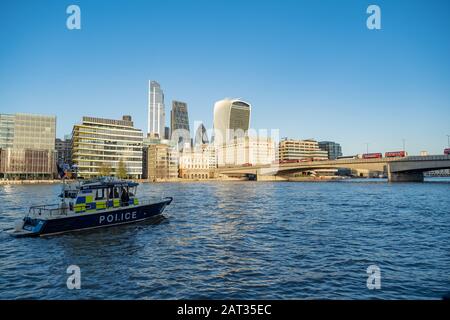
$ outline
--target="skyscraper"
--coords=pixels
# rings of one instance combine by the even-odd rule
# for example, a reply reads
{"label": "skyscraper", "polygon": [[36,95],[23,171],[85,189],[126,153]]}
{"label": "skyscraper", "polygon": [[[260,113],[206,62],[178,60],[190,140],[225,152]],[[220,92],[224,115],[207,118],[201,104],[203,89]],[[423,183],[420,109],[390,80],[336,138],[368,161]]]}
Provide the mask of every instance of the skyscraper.
{"label": "skyscraper", "polygon": [[188,116],[187,104],[183,102],[177,101],[172,101],[171,120],[171,130],[172,140],[179,144],[182,149],[185,143],[190,143],[189,117]]}
{"label": "skyscraper", "polygon": [[239,138],[246,135],[250,125],[251,104],[238,99],[225,99],[215,103],[214,108],[214,143],[219,145],[227,142],[234,138]]}
{"label": "skyscraper", "polygon": [[198,127],[196,131],[195,136],[194,145],[196,146],[200,146],[204,144],[208,144],[209,142],[207,131],[202,122]]}
{"label": "skyscraper", "polygon": [[161,88],[159,83],[155,81],[149,81],[148,111],[148,133],[153,135],[157,135],[158,137],[163,138],[165,129],[165,113],[164,94]]}

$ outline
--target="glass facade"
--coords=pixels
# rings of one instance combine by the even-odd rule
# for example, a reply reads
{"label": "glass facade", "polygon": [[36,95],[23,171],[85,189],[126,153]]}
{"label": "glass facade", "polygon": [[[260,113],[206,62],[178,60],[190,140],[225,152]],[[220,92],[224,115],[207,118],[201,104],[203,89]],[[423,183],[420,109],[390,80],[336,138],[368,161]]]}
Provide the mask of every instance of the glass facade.
{"label": "glass facade", "polygon": [[55,150],[56,116],[52,116],[25,114],[20,114],[8,115],[2,114],[0,117],[0,177],[11,179],[45,179],[52,178],[55,172],[56,153]]}
{"label": "glass facade", "polygon": [[200,124],[196,131],[195,138],[194,142],[195,146],[201,146],[209,143],[209,141],[206,128],[205,127],[203,124]]}
{"label": "glass facade", "polygon": [[78,166],[78,176],[86,178],[96,177],[107,171],[112,175],[117,175],[120,162],[124,163],[128,177],[133,178],[141,178],[142,174],[142,154],[143,134],[141,130],[134,128],[133,123],[130,116],[124,116],[122,120],[117,120],[87,117],[83,117],[82,124],[74,126],[72,134],[72,160],[73,164]]}
{"label": "glass facade", "polygon": [[11,148],[13,147],[14,137],[14,128],[15,116],[13,115],[0,114],[0,148],[4,149],[7,148]]}
{"label": "glass facade", "polygon": [[236,99],[225,99],[215,103],[214,110],[214,144],[219,145],[226,143],[235,138],[240,138],[245,136],[248,132],[250,124],[251,106],[249,103]]}
{"label": "glass facade", "polygon": [[190,143],[190,131],[187,104],[183,102],[177,101],[172,101],[171,120],[171,126],[172,140],[179,144],[179,149],[182,149],[185,143]]}
{"label": "glass facade", "polygon": [[71,145],[71,138],[65,138],[64,140],[57,138],[55,142],[55,144],[57,155],[57,163],[60,165],[66,164],[71,165],[72,163],[71,158],[72,154]]}
{"label": "glass facade", "polygon": [[250,110],[249,105],[240,101],[236,101],[232,103],[230,112],[229,129],[232,130],[232,134],[229,139],[236,138],[244,137],[249,128],[250,116]]}
{"label": "glass facade", "polygon": [[159,83],[155,81],[150,81],[149,84],[148,109],[148,133],[156,135],[160,138],[164,138],[165,128],[165,113],[164,94],[161,88]]}
{"label": "glass facade", "polygon": [[331,160],[335,160],[343,155],[342,150],[342,149],[339,143],[334,142],[330,141],[320,141],[319,144],[320,149],[324,150],[328,152],[328,158]]}

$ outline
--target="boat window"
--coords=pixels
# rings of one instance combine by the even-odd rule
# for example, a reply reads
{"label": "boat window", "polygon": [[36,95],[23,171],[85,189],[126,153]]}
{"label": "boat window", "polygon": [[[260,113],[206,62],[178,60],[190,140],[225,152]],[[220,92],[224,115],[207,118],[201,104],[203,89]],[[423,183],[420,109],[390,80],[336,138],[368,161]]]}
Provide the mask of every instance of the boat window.
{"label": "boat window", "polygon": [[117,187],[114,187],[114,198],[119,198],[119,192]]}
{"label": "boat window", "polygon": [[105,194],[104,189],[97,189],[96,191],[96,195],[95,199],[97,200],[101,200],[105,198]]}
{"label": "boat window", "polygon": [[76,198],[77,193],[73,191],[69,190],[66,190],[65,193],[65,197],[68,198],[72,198],[72,199]]}
{"label": "boat window", "polygon": [[127,205],[128,205],[129,199],[130,201],[129,195],[127,189],[129,188],[126,188],[126,189],[122,187],[121,190],[121,201]]}

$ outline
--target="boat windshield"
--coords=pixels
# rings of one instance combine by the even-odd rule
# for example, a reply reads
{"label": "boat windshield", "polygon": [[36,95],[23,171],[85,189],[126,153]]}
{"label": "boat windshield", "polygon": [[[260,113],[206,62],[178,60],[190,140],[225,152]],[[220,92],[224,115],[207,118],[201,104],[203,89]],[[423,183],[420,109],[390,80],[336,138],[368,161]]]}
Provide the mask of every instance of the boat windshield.
{"label": "boat windshield", "polygon": [[61,198],[68,198],[75,199],[77,197],[77,193],[79,193],[75,190],[63,190],[63,192],[58,196]]}

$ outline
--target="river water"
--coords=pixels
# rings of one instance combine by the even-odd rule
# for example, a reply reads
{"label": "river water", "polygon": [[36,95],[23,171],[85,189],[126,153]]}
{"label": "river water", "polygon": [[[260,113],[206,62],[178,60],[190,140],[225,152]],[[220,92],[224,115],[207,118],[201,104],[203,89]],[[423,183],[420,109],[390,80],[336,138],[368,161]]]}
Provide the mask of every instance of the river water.
{"label": "river water", "polygon": [[[315,299],[320,298],[343,299],[439,299],[450,290],[450,179],[433,179],[423,183],[392,184],[374,180],[355,180],[335,182],[275,182],[216,182],[144,184],[140,186],[140,196],[174,196],[174,201],[166,210],[163,218],[143,223],[43,238],[12,238],[3,230],[12,227],[14,220],[22,216],[30,205],[54,202],[61,186],[57,185],[0,186],[0,299],[209,299]],[[78,265],[81,271],[81,290],[69,290],[66,285],[68,265]],[[380,269],[380,289],[369,290],[367,286],[367,267],[375,265]]]}

